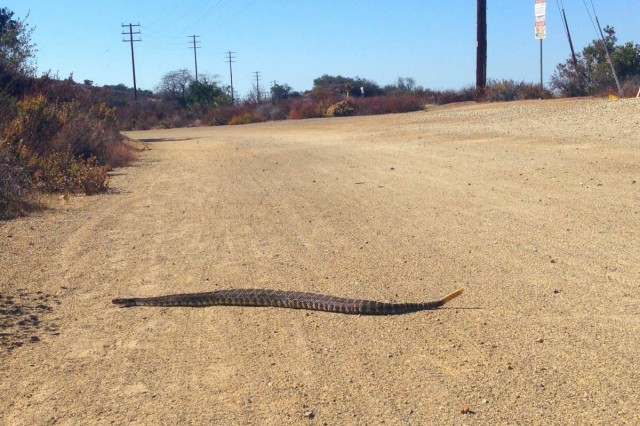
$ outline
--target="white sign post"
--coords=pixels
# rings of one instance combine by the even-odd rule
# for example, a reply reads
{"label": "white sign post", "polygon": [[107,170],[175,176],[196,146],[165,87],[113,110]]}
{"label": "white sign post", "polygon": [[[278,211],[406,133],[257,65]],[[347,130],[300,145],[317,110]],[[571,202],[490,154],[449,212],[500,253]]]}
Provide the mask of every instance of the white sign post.
{"label": "white sign post", "polygon": [[535,25],[534,29],[535,33],[535,38],[540,40],[540,86],[542,90],[544,88],[543,77],[543,45],[542,41],[546,38],[546,0],[535,0],[534,11],[535,21]]}

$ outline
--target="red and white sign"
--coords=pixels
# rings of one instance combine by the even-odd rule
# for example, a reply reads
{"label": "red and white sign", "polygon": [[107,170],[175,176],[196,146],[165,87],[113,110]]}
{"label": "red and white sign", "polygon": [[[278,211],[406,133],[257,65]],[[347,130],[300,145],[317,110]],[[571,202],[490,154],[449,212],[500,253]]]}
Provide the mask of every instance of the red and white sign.
{"label": "red and white sign", "polygon": [[546,39],[546,0],[535,0],[534,12],[535,18],[535,39]]}

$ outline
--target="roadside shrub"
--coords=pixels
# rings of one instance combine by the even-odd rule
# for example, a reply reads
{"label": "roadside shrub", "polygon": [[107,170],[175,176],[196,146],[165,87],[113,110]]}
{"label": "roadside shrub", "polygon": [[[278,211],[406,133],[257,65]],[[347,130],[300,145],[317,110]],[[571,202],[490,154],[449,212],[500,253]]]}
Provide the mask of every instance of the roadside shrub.
{"label": "roadside shrub", "polygon": [[65,112],[52,103],[48,102],[44,95],[40,94],[32,97],[28,97],[17,103],[17,113],[14,119],[8,124],[3,136],[9,144],[16,147],[22,146],[34,153],[41,154],[57,149],[55,146],[55,136],[62,128]]}
{"label": "roadside shrub", "polygon": [[85,159],[95,157],[103,164],[111,164],[108,146],[120,143],[122,139],[115,125],[115,121],[110,123],[112,113],[101,104],[88,110],[84,110],[77,104],[73,103],[65,105],[66,110],[64,124],[54,138],[57,146],[71,146],[71,155]]}
{"label": "roadside shrub", "polygon": [[235,115],[229,120],[228,125],[238,125],[256,123],[265,121],[264,117],[262,117],[259,113],[255,112],[247,112],[240,115]]}
{"label": "roadside shrub", "polygon": [[287,118],[295,120],[297,119],[301,119],[318,118],[324,115],[322,110],[315,104],[309,99],[301,98],[303,99],[294,100],[291,105]]}
{"label": "roadside shrub", "polygon": [[40,156],[22,149],[21,159],[27,166],[31,173],[32,182],[37,189],[49,192],[63,191],[71,186],[66,172],[70,162],[69,153],[61,152],[55,152]]}
{"label": "roadside shrub", "polygon": [[288,112],[288,105],[285,101],[277,104],[267,103],[258,105],[255,111],[266,120],[283,120],[287,118]]}
{"label": "roadside shrub", "polygon": [[353,101],[349,99],[345,99],[347,100],[340,101],[328,107],[325,113],[325,117],[344,117],[353,115],[355,111],[355,106]]}
{"label": "roadside shrub", "polygon": [[428,101],[426,94],[420,93],[395,93],[387,96],[378,96],[366,98],[357,98],[354,102],[356,115],[372,115],[394,113],[401,113],[421,110]]}
{"label": "roadside shrub", "polygon": [[[225,125],[230,124],[231,118],[254,114],[256,107],[254,104],[236,104],[213,109],[206,114],[203,119],[203,123],[206,125]],[[236,124],[245,124],[247,123],[242,123],[236,122]],[[236,120],[240,120],[240,118],[236,118]],[[264,121],[264,118],[259,121]]]}
{"label": "roadside shrub", "polygon": [[7,145],[0,141],[0,220],[10,219],[23,214],[28,204],[32,186],[29,172],[25,166],[19,162],[15,156],[10,153]]}
{"label": "roadside shrub", "polygon": [[211,126],[226,125],[233,116],[234,115],[230,106],[225,108],[219,108],[215,109],[204,118],[204,124]]}
{"label": "roadside shrub", "polygon": [[98,165],[96,156],[85,159],[73,158],[68,168],[68,172],[71,184],[68,189],[74,192],[81,192],[87,195],[93,195],[108,190],[108,166],[102,166]]}
{"label": "roadside shrub", "polygon": [[48,192],[61,192],[82,193],[90,195],[105,191],[108,187],[108,166],[98,165],[96,157],[85,159],[72,156],[70,149],[65,152],[56,152],[41,156],[23,154],[23,158],[31,173],[32,181],[36,188]]}
{"label": "roadside shrub", "polygon": [[[84,103],[77,101],[62,103],[49,101],[42,93],[26,97],[18,103],[15,117],[3,128],[2,141],[3,157],[2,161],[3,187],[3,210],[9,212],[9,205],[16,206],[16,200],[26,197],[26,190],[31,187],[48,192],[63,191],[90,195],[107,190],[108,178],[107,172],[111,167],[124,165],[134,158],[133,150],[123,143],[124,138],[118,131],[114,111],[100,103]],[[5,188],[8,195],[4,195]]]}
{"label": "roadside shrub", "polygon": [[442,105],[457,102],[472,101],[476,100],[476,90],[474,86],[468,86],[458,91],[450,90],[446,90],[442,91],[434,92],[434,102],[439,105]]}
{"label": "roadside shrub", "polygon": [[192,109],[184,108],[176,101],[169,101],[165,100],[161,101],[152,99],[143,99],[135,103],[114,107],[114,117],[117,124],[117,128],[124,130],[147,130],[157,128],[166,128],[185,127],[192,124],[195,120],[199,118],[198,113]]}
{"label": "roadside shrub", "polygon": [[640,75],[636,75],[638,76],[631,77],[627,79],[623,80],[621,87],[625,97],[634,97],[637,95],[640,84]]}
{"label": "roadside shrub", "polygon": [[518,99],[518,85],[515,81],[511,80],[503,80],[501,81],[497,81],[491,82],[485,89],[485,100],[490,101],[512,101]]}
{"label": "roadside shrub", "polygon": [[490,81],[485,90],[485,100],[490,101],[509,101],[531,99],[544,99],[549,98],[553,95],[549,91],[542,89],[538,84],[522,82],[517,82],[513,80]]}
{"label": "roadside shrub", "polygon": [[324,117],[329,107],[340,98],[335,98],[310,96],[306,96],[292,100],[287,118],[290,119],[300,119],[319,118]]}
{"label": "roadside shrub", "polygon": [[135,149],[123,141],[118,141],[106,145],[104,156],[106,163],[109,168],[122,167],[127,165],[136,160],[136,156]]}

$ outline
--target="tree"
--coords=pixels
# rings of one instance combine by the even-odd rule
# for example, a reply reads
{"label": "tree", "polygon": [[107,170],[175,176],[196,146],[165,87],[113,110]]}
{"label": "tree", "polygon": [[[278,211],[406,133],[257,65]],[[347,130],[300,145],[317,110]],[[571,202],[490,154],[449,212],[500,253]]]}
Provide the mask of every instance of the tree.
{"label": "tree", "polygon": [[408,92],[410,92],[416,89],[416,83],[414,78],[410,77],[402,78],[404,77],[398,77],[397,82],[397,86],[399,91]]}
{"label": "tree", "polygon": [[344,77],[340,75],[336,76],[324,75],[313,80],[314,85],[312,89],[316,92],[321,92],[325,91],[353,96],[361,96],[361,88],[364,88],[364,96],[374,96],[381,95],[383,91],[378,84],[370,80],[356,76],[355,78]]}
{"label": "tree", "polygon": [[292,92],[292,88],[286,83],[281,85],[276,83],[270,89],[272,97],[272,102],[276,102],[287,99],[291,96]]}
{"label": "tree", "polygon": [[156,88],[156,91],[167,100],[180,102],[179,103],[184,106],[187,102],[187,90],[189,86],[194,80],[194,78],[188,69],[182,69],[169,72],[164,75]]}
{"label": "tree", "polygon": [[164,75],[156,88],[156,92],[160,94],[165,100],[177,102],[184,107],[189,105],[208,106],[216,107],[232,103],[228,91],[225,87],[221,87],[216,79],[218,77],[205,74],[200,75],[197,82],[188,69],[182,69],[169,72]]}
{"label": "tree", "polygon": [[31,35],[33,31],[23,20],[13,18],[14,13],[6,8],[0,8],[0,130],[8,123],[15,110],[15,103],[20,92],[24,86],[26,78],[35,73],[35,44],[31,43]]}
{"label": "tree", "polygon": [[328,91],[332,92],[343,93],[348,92],[355,83],[352,78],[344,77],[340,75],[336,76],[332,76],[325,74],[320,77],[313,80],[313,91],[319,92],[322,91]]}
{"label": "tree", "polygon": [[3,75],[8,73],[12,74],[29,75],[35,72],[34,56],[36,51],[36,45],[31,42],[31,36],[34,30],[23,20],[13,18],[14,13],[7,8],[0,8],[0,71]]}
{"label": "tree", "polygon": [[384,92],[376,82],[363,78],[362,78],[356,76],[354,80],[355,88],[352,89],[350,94],[353,96],[361,96],[363,93],[365,97],[374,96],[381,96]]}
{"label": "tree", "polygon": [[214,76],[202,75],[198,81],[191,81],[187,90],[185,99],[188,104],[195,104],[203,106],[212,106],[217,107],[231,104],[231,100],[227,93],[227,90],[219,85]]}
{"label": "tree", "polygon": [[398,77],[396,84],[389,84],[383,87],[383,92],[387,95],[392,94],[412,92],[424,92],[424,87],[417,85],[415,79],[412,77]]}
{"label": "tree", "polygon": [[[597,39],[584,48],[582,52],[576,55],[576,64],[570,58],[564,63],[558,65],[554,74],[551,79],[551,87],[563,94],[569,96],[577,96],[592,95],[609,91],[614,86],[614,80],[608,62],[602,39]],[[621,81],[640,77],[640,45],[629,42],[622,45],[617,45],[617,38],[613,27],[607,26],[603,30],[606,34],[604,42],[609,50],[616,73]]]}

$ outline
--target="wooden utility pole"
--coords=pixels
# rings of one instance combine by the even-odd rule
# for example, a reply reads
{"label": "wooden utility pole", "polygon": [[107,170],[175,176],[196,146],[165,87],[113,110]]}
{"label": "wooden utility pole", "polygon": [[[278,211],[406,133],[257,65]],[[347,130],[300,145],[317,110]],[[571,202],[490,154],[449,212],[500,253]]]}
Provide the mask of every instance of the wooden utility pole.
{"label": "wooden utility pole", "polygon": [[190,48],[192,48],[194,52],[195,73],[195,81],[198,82],[198,76],[197,55],[197,50],[201,47],[198,45],[199,41],[195,40],[201,36],[193,35],[187,37],[192,38],[192,44]]}
{"label": "wooden utility pole", "polygon": [[541,39],[539,40],[540,60],[540,90],[544,90],[543,68],[543,40]]}
{"label": "wooden utility pole", "polygon": [[485,90],[487,78],[487,5],[486,0],[477,0],[477,53],[476,76],[476,95],[477,99],[482,99]]}
{"label": "wooden utility pole", "polygon": [[565,29],[567,36],[567,37],[571,52],[573,65],[575,70],[578,71],[578,64],[577,59],[572,41],[572,40],[564,7],[562,7],[561,12]]}
{"label": "wooden utility pole", "polygon": [[227,62],[229,63],[230,78],[231,96],[231,100],[232,106],[234,103],[234,97],[233,80],[232,67],[232,63],[236,61],[232,60],[235,58],[232,55],[236,52],[233,52],[229,50],[227,53],[228,54],[227,58]]}
{"label": "wooden utility pole", "polygon": [[131,47],[131,55],[133,75],[134,99],[134,101],[137,101],[137,93],[136,74],[135,67],[134,46],[133,42],[140,42],[142,38],[134,39],[134,35],[140,35],[141,33],[139,30],[135,32],[133,31],[133,27],[140,27],[140,23],[136,24],[128,23],[130,24],[122,24],[121,27],[128,27],[130,31],[122,31],[122,35],[127,35],[129,36],[128,40],[123,38],[123,42],[129,42]]}
{"label": "wooden utility pole", "polygon": [[260,97],[259,80],[259,76],[260,72],[259,71],[255,71],[254,73],[256,80],[256,89],[257,99],[257,103],[260,103]]}
{"label": "wooden utility pole", "polygon": [[594,10],[594,14],[597,25],[598,26],[599,34],[602,40],[603,46],[606,56],[609,65],[617,87],[619,97],[623,97],[623,92],[615,69],[614,64],[610,55],[610,53],[606,43],[606,40],[599,22],[597,15],[595,15],[595,8]]}

